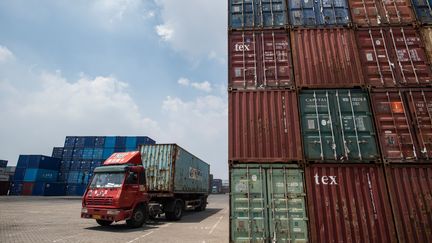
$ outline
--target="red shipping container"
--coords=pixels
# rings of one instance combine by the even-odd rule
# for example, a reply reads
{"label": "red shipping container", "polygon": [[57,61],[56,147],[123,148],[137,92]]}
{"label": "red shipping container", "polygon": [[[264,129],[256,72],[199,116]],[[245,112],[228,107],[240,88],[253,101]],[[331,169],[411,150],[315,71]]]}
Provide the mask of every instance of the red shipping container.
{"label": "red shipping container", "polygon": [[424,47],[419,34],[416,30],[410,27],[402,27],[398,28],[363,29],[357,31],[356,35],[366,84],[373,87],[416,87],[422,85],[432,85],[432,74]]}
{"label": "red shipping container", "polygon": [[400,90],[372,90],[371,95],[372,105],[383,158],[385,161],[398,163],[413,162],[424,162],[428,163],[432,157],[432,89],[402,89]]}
{"label": "red shipping container", "polygon": [[289,90],[263,90],[259,91],[233,91],[229,93],[229,160],[239,162],[283,162],[298,161],[302,159],[302,154],[300,124],[298,113],[298,102],[296,92]]}
{"label": "red shipping container", "polygon": [[32,195],[34,183],[32,182],[24,182],[23,184],[22,195]]}
{"label": "red shipping container", "polygon": [[414,24],[415,20],[415,16],[412,10],[412,6],[410,0],[397,0],[393,1],[383,0],[348,0],[351,12],[352,19],[354,24],[358,26],[368,27],[371,26],[396,25],[398,26]]}
{"label": "red shipping container", "polygon": [[363,86],[364,82],[360,60],[353,30],[342,28],[332,28],[330,29],[298,29],[291,31],[291,41],[293,49],[293,57],[295,78],[297,87],[318,88],[349,88]]}
{"label": "red shipping container", "polygon": [[422,165],[410,166],[392,165],[386,168],[387,180],[389,193],[395,219],[396,229],[399,241],[409,243],[432,242],[432,165]]}
{"label": "red shipping container", "polygon": [[308,208],[309,216],[311,242],[397,242],[395,227],[393,222],[392,213],[386,187],[385,177],[382,168],[376,165],[338,165],[330,164],[324,165],[323,164],[306,167],[306,173],[305,177],[307,189]]}
{"label": "red shipping container", "polygon": [[290,87],[294,85],[292,72],[293,72],[289,34],[286,30],[269,30],[265,31],[233,31],[229,32],[229,89],[246,89],[271,88]]}

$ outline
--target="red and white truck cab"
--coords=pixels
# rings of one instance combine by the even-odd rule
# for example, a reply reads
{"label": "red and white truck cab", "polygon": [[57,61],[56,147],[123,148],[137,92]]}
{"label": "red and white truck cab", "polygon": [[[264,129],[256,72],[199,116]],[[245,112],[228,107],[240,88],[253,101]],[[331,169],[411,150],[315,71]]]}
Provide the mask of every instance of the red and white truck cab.
{"label": "red and white truck cab", "polygon": [[88,186],[82,200],[81,218],[95,219],[99,225],[106,226],[118,221],[125,220],[128,226],[135,227],[139,227],[144,224],[148,216],[148,205],[150,197],[146,189],[145,170],[141,163],[141,156],[140,152],[136,151],[135,152],[115,153],[108,158],[103,164],[103,166],[95,168],[93,177],[91,182]]}

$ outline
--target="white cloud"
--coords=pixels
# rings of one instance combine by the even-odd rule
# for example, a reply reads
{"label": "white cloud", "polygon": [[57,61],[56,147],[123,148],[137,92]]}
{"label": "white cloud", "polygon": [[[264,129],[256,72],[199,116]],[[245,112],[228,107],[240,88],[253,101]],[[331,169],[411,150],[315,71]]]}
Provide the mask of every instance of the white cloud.
{"label": "white cloud", "polygon": [[161,8],[161,13],[162,23],[156,27],[156,31],[161,38],[169,43],[173,49],[183,54],[189,59],[195,61],[206,58],[218,60],[220,62],[224,62],[226,55],[226,33],[227,25],[226,21],[227,17],[227,1],[203,0],[157,0],[156,2]]}
{"label": "white cloud", "polygon": [[168,41],[172,39],[174,32],[175,31],[168,26],[166,25],[159,25],[155,27],[157,33],[164,41]]}
{"label": "white cloud", "polygon": [[14,59],[14,55],[7,47],[0,45],[0,63],[8,61]]}
{"label": "white cloud", "polygon": [[185,78],[181,78],[177,81],[179,85],[186,86],[190,86],[196,89],[207,92],[211,92],[212,90],[212,86],[210,82],[206,81],[200,83],[198,82],[191,82],[189,79]]}

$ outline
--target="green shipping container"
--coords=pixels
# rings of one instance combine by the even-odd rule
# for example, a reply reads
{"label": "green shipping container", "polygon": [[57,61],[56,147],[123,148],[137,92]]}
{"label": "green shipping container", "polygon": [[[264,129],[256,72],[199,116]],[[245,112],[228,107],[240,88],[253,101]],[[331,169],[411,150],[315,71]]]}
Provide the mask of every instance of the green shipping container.
{"label": "green shipping container", "polygon": [[140,150],[142,158],[142,163],[146,171],[146,181],[150,192],[184,193],[208,193],[209,185],[209,181],[210,165],[206,163],[177,145],[175,144],[155,144],[151,145],[141,145]]}
{"label": "green shipping container", "polygon": [[268,164],[243,164],[230,167],[230,186],[231,190],[230,199],[230,242],[288,242],[299,243],[308,242],[307,221],[305,205],[304,176],[304,171],[296,165]]}
{"label": "green shipping container", "polygon": [[337,90],[309,90],[300,92],[300,106],[304,151],[305,159],[315,161],[326,161],[330,162],[339,161],[350,162],[373,161],[379,160],[379,154],[376,143],[376,135],[369,103],[368,94],[360,90],[335,89]]}

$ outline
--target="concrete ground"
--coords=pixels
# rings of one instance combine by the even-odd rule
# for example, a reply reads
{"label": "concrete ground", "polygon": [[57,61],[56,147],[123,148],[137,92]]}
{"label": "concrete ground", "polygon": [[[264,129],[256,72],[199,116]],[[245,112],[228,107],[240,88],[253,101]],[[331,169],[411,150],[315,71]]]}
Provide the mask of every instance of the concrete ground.
{"label": "concrete ground", "polygon": [[0,196],[0,242],[4,243],[15,242],[23,243],[50,242],[54,243],[75,242],[118,242],[122,243],[155,242],[192,242],[190,243],[228,242],[229,227],[228,194],[224,195],[210,195],[207,209],[202,212],[186,212],[181,220],[176,222],[165,221],[164,217],[148,223],[141,228],[131,229],[126,226],[124,221],[116,223],[108,227],[101,227],[93,219],[80,219],[81,202],[80,198],[60,197],[34,197]]}

